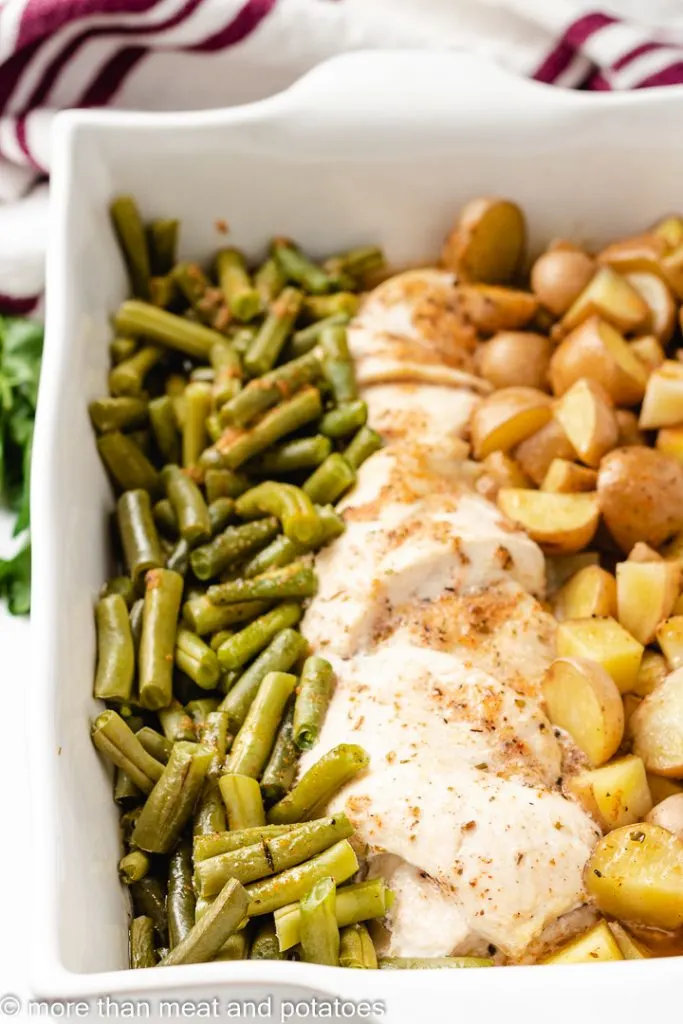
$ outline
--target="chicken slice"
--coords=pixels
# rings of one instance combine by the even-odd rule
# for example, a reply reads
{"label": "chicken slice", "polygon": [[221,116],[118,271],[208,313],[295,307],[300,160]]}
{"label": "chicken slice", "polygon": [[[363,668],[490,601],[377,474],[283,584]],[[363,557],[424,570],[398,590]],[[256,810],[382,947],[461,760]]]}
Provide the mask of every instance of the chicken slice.
{"label": "chicken slice", "polygon": [[[379,384],[364,388],[363,397],[368,407],[368,418],[373,427],[388,442],[409,438],[415,443],[425,447],[441,448],[447,442],[459,442],[466,430],[472,413],[480,399],[473,391],[462,388],[411,383]],[[460,442],[464,454],[465,449]]]}

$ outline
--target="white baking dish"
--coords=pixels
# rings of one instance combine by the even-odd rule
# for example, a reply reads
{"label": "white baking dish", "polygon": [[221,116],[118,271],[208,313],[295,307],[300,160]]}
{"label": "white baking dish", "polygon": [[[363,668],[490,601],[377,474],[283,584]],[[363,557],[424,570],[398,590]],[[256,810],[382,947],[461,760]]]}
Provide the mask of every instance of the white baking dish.
{"label": "white baking dish", "polygon": [[315,255],[362,242],[380,242],[397,263],[433,257],[460,204],[474,194],[503,193],[519,201],[529,215],[533,245],[557,235],[597,242],[637,230],[660,215],[683,206],[683,91],[657,90],[630,95],[586,96],[524,82],[465,56],[440,54],[379,53],[343,56],[321,67],[283,95],[248,107],[207,113],[158,115],[87,112],[63,115],[55,139],[46,347],[34,456],[33,483],[35,702],[33,725],[36,885],[34,980],[39,993],[55,997],[108,993],[116,995],[242,998],[246,992],[302,998],[314,991],[385,1002],[384,1020],[411,1022],[426,1011],[432,1021],[460,1016],[470,1021],[596,1019],[622,1009],[631,1021],[677,994],[682,962],[673,960],[559,968],[413,973],[341,971],[302,964],[223,963],[133,972],[125,969],[127,904],[116,877],[118,836],[109,775],[89,742],[88,721],[96,709],[91,695],[94,652],[93,599],[108,571],[107,518],[113,503],[92,439],[86,405],[105,389],[110,315],[126,292],[122,265],[106,216],[107,201],[117,192],[135,193],[146,216],[176,215],[182,218],[182,255],[200,258],[222,241],[214,221],[228,220],[232,241],[257,256],[272,233],[291,234]]}

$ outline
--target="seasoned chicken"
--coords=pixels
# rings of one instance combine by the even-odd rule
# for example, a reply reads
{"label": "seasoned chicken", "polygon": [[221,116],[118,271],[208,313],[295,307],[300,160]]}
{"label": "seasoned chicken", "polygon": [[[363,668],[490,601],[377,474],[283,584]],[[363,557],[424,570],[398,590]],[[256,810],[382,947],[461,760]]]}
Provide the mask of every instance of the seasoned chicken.
{"label": "seasoned chicken", "polygon": [[461,439],[474,409],[481,399],[469,389],[410,383],[377,384],[364,389],[363,397],[367,404],[369,421],[387,442],[409,438],[415,444],[436,449],[443,447],[445,443],[454,443],[464,452],[464,444]]}

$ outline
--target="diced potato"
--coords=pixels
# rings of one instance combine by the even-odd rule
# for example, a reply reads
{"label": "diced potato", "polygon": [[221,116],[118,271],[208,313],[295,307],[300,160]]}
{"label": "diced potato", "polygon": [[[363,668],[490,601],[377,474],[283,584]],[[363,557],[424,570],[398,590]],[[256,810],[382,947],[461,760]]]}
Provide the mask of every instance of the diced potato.
{"label": "diced potato", "polygon": [[639,446],[646,444],[646,439],[644,434],[640,429],[638,425],[638,417],[631,410],[617,409],[615,412],[619,433],[618,442],[618,447]]}
{"label": "diced potato", "polygon": [[663,561],[663,557],[653,548],[640,540],[634,546],[628,556],[628,561],[641,563],[648,562],[658,562]]}
{"label": "diced potato", "polygon": [[544,680],[543,691],[550,721],[569,733],[578,747],[584,752],[594,767],[600,766],[610,759],[617,750],[623,737],[624,725],[623,705],[618,688],[609,674],[601,665],[583,658],[558,658],[551,665]]}
{"label": "diced potato", "polygon": [[554,459],[541,483],[541,490],[558,493],[568,493],[594,491],[597,483],[597,474],[594,470],[563,459]]}
{"label": "diced potato", "polygon": [[683,529],[683,465],[671,457],[645,446],[632,446],[615,450],[604,457],[599,468],[597,490],[601,511],[607,526],[614,539],[625,552],[629,552],[639,540],[657,548],[670,537]]}
{"label": "diced potato", "polygon": [[631,725],[631,720],[634,713],[640,705],[642,698],[632,693],[623,694],[622,700],[624,712],[624,742],[628,744],[632,744],[633,736]]}
{"label": "diced potato", "polygon": [[640,415],[639,424],[642,429],[656,429],[661,427],[674,426],[683,423],[683,363],[675,360],[666,360],[663,364],[651,373],[647,385]]}
{"label": "diced potato", "polygon": [[671,796],[683,793],[683,785],[675,780],[647,772],[647,778],[649,787],[653,800],[654,806]]}
{"label": "diced potato", "polygon": [[599,566],[599,556],[597,552],[591,551],[584,551],[574,554],[550,556],[546,559],[547,588],[550,593],[555,592],[567,582],[570,578],[589,566]]}
{"label": "diced potato", "polygon": [[661,428],[658,432],[655,446],[657,450],[674,458],[683,463],[683,426]]}
{"label": "diced potato", "polygon": [[564,339],[551,358],[549,376],[553,391],[557,396],[565,393],[578,379],[585,378],[596,380],[606,389],[617,406],[630,406],[638,404],[642,400],[650,371],[633,352],[621,334],[608,322],[597,317],[591,317]]}
{"label": "diced potato", "polygon": [[679,245],[667,254],[663,259],[661,264],[664,277],[679,301],[683,301],[683,245]]}
{"label": "diced potato", "polygon": [[649,823],[657,825],[676,835],[679,839],[683,840],[683,792],[667,797],[650,810],[644,819]]}
{"label": "diced potato", "polygon": [[644,364],[649,370],[653,370],[662,365],[666,358],[666,353],[660,342],[653,335],[646,335],[629,342],[629,346],[631,350]]}
{"label": "diced potato", "polygon": [[595,493],[561,494],[512,488],[499,491],[497,502],[501,511],[520,526],[549,553],[570,553],[579,551],[590,543],[596,531],[599,518],[598,502]]}
{"label": "diced potato", "polygon": [[683,673],[680,669],[668,675],[643,701],[631,718],[631,727],[634,739],[634,753],[641,757],[650,773],[676,778],[683,777]]}
{"label": "diced potato", "polygon": [[543,306],[556,316],[563,316],[588,285],[596,272],[596,265],[594,259],[579,249],[559,249],[555,248],[542,254],[533,265],[531,273],[531,287]]}
{"label": "diced potato", "polygon": [[656,274],[663,276],[662,261],[667,251],[667,243],[655,233],[636,236],[611,243],[598,256],[599,263],[606,264],[623,274],[644,272]]}
{"label": "diced potato", "polygon": [[656,639],[665,657],[670,669],[676,669],[683,666],[683,616],[677,615],[666,619],[658,625],[656,632]]}
{"label": "diced potato", "polygon": [[628,633],[613,617],[587,618],[563,621],[557,628],[556,647],[559,656],[570,658],[586,658],[599,664],[608,672],[621,693],[629,692],[635,683],[643,652],[643,646]]}
{"label": "diced potato", "polygon": [[550,401],[547,395],[536,389],[516,387],[500,390],[482,400],[473,413],[471,420],[471,439],[475,457],[481,460],[495,451],[508,451],[536,432],[550,420],[552,413]]}
{"label": "diced potato", "polygon": [[631,332],[647,326],[650,315],[648,304],[639,293],[624,277],[609,266],[603,266],[598,271],[564,316],[561,323],[562,329],[566,332],[571,331],[592,316],[601,316],[620,331]]}
{"label": "diced potato", "polygon": [[674,249],[683,243],[683,219],[677,215],[673,215],[665,218],[656,224],[651,233],[663,241],[665,245],[668,249]]}
{"label": "diced potato", "polygon": [[653,692],[669,673],[669,669],[665,657],[658,652],[645,649],[641,662],[636,680],[630,692],[642,698]]}
{"label": "diced potato", "polygon": [[442,255],[444,265],[456,272],[461,280],[499,284],[512,279],[523,261],[526,243],[526,230],[524,216],[517,204],[498,198],[483,197],[472,200],[464,207],[454,230],[447,240]]}
{"label": "diced potato", "polygon": [[646,272],[638,272],[625,275],[625,280],[636,290],[646,303],[649,309],[649,316],[647,328],[651,332],[665,344],[669,341],[675,329],[677,306],[671,291],[667,284],[657,274]]}
{"label": "diced potato", "polygon": [[542,964],[572,964],[617,961],[625,959],[615,938],[604,919],[584,934],[564,945],[556,952],[542,960]]}
{"label": "diced potato", "polygon": [[683,594],[679,594],[674,604],[672,612],[672,616],[683,616]]}
{"label": "diced potato", "polygon": [[629,559],[625,562],[619,563],[616,569],[618,619],[625,629],[643,645],[653,642],[658,625],[670,615],[679,592],[681,577],[680,563],[665,560],[651,561],[637,561]]}
{"label": "diced potato", "polygon": [[645,959],[650,958],[651,954],[643,945],[633,938],[619,922],[614,921],[610,921],[608,925],[618,945],[624,959],[629,960]]}
{"label": "diced potato", "polygon": [[501,451],[495,451],[486,457],[480,465],[483,471],[475,485],[476,489],[485,495],[490,500],[494,500],[501,487],[512,487],[529,488],[533,486],[531,481],[522,470],[518,463],[508,455]]}
{"label": "diced potato", "polygon": [[640,821],[653,807],[642,760],[636,756],[626,756],[596,769],[581,772],[568,781],[568,789],[596,819],[603,829],[607,831]]}
{"label": "diced potato", "polygon": [[604,455],[615,447],[618,441],[618,427],[611,398],[600,384],[590,379],[579,379],[556,402],[553,415],[561,425],[566,435],[582,461],[592,467],[597,467]]}
{"label": "diced potato", "polygon": [[517,331],[529,324],[538,308],[538,300],[530,293],[510,288],[487,284],[462,284],[457,287],[458,301],[459,307],[466,320],[474,325],[477,330],[485,334],[494,334],[501,331]]}
{"label": "diced potato", "polygon": [[571,461],[575,459],[576,454],[559,423],[551,418],[547,424],[515,448],[512,454],[525,472],[537,485],[541,485],[552,462],[557,458]]}
{"label": "diced potato", "polygon": [[593,617],[615,617],[617,612],[616,581],[613,575],[597,565],[592,565],[581,569],[566,582],[555,596],[553,603],[553,611],[558,620],[587,619]]}
{"label": "diced potato", "polygon": [[504,388],[512,386],[523,386],[544,389],[548,386],[547,376],[550,359],[553,348],[549,338],[542,334],[516,331],[501,331],[488,341],[480,346],[477,353],[478,369],[481,376],[496,388]]}
{"label": "diced potato", "polygon": [[598,842],[585,868],[584,880],[587,889],[601,911],[620,920],[663,929],[674,929],[683,925],[683,842],[659,826],[641,822],[612,831]]}

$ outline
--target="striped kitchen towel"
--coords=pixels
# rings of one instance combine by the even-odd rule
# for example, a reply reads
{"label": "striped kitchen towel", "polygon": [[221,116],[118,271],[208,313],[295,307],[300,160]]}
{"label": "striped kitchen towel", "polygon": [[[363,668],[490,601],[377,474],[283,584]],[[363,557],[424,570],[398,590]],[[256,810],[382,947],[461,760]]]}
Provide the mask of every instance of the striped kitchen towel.
{"label": "striped kitchen towel", "polygon": [[315,64],[341,51],[366,48],[427,47],[468,49],[491,57],[514,71],[557,86],[595,90],[624,89],[683,83],[683,4],[678,0],[611,0],[611,11],[597,10],[584,0],[0,0],[0,310],[27,313],[35,309],[42,293],[50,129],[52,114],[67,107],[103,107],[152,110],[218,107],[257,99],[282,89]]}

